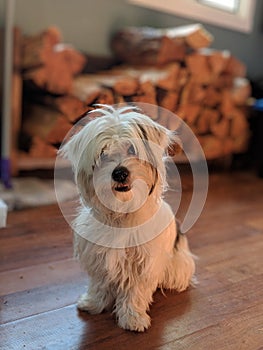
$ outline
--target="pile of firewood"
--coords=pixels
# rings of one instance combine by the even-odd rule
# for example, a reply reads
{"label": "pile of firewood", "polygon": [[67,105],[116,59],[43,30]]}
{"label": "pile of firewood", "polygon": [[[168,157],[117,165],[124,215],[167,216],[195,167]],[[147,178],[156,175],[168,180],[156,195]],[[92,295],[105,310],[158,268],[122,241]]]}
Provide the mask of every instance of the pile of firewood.
{"label": "pile of firewood", "polygon": [[[85,112],[94,108],[94,104],[115,104],[133,102],[142,102],[160,106],[172,111],[188,124],[198,138],[208,159],[213,159],[245,151],[249,136],[249,130],[246,113],[246,106],[250,93],[250,85],[245,77],[246,73],[245,65],[227,51],[219,51],[206,48],[212,43],[212,37],[200,24],[185,27],[163,30],[148,28],[127,28],[117,33],[112,41],[112,48],[122,65],[94,74],[84,74],[76,76],[84,67],[85,57],[70,47],[62,45],[59,33],[53,28],[35,37],[25,38],[24,43],[23,76],[25,81],[30,81],[46,92],[41,98],[41,104],[32,104],[24,118],[23,131],[32,137],[32,145],[29,150],[29,155],[37,157],[54,157],[56,150],[66,134]],[[173,118],[169,118],[166,114],[159,114],[151,117],[172,130],[176,127]]]}

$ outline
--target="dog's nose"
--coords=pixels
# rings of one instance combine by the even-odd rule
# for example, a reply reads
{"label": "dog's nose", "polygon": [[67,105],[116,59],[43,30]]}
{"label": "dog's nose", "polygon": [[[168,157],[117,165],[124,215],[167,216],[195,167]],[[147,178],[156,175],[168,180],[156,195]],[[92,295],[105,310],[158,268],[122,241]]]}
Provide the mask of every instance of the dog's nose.
{"label": "dog's nose", "polygon": [[126,180],[129,175],[129,171],[126,167],[120,166],[114,169],[112,173],[112,179],[117,182],[121,183],[125,183]]}

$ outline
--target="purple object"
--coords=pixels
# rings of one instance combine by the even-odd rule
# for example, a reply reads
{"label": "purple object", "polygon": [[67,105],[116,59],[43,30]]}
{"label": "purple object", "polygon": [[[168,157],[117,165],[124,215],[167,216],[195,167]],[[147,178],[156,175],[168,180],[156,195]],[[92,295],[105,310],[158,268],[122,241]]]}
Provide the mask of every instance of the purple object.
{"label": "purple object", "polygon": [[1,173],[1,179],[5,187],[5,188],[9,189],[12,188],[11,179],[11,171],[10,160],[5,158],[2,158],[1,161],[1,169],[0,175]]}

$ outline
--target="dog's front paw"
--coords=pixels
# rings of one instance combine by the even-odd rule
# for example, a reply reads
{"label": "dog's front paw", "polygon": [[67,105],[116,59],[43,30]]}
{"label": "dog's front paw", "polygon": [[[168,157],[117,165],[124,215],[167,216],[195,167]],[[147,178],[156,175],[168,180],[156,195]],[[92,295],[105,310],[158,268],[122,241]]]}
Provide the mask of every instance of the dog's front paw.
{"label": "dog's front paw", "polygon": [[120,313],[117,314],[118,321],[118,325],[122,328],[126,330],[141,332],[143,332],[150,327],[151,324],[151,320],[149,316],[146,312],[144,313],[139,313],[134,311],[130,311],[122,314]]}
{"label": "dog's front paw", "polygon": [[98,314],[102,312],[104,308],[104,305],[100,305],[102,304],[97,300],[93,298],[88,294],[90,293],[86,293],[82,295],[81,296],[78,301],[77,306],[79,310],[88,312],[91,314]]}

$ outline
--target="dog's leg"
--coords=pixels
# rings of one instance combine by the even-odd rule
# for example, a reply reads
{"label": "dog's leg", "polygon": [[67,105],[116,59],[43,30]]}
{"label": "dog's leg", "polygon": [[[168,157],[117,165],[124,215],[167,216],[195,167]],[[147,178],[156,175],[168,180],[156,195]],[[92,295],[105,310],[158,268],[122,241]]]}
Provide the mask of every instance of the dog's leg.
{"label": "dog's leg", "polygon": [[77,305],[77,306],[79,310],[86,311],[92,314],[97,314],[102,312],[103,310],[111,308],[113,304],[113,298],[110,287],[108,285],[107,289],[106,286],[101,283],[100,281],[96,281],[92,279],[91,278],[88,288],[87,292],[82,295],[79,299]]}
{"label": "dog's leg", "polygon": [[128,290],[123,291],[120,293],[118,293],[114,309],[118,322],[119,326],[124,329],[133,331],[142,332],[149,328],[151,320],[147,312],[152,301],[152,296],[157,286],[150,286],[145,283],[140,283],[137,285],[132,287]]}
{"label": "dog's leg", "polygon": [[163,281],[160,285],[161,288],[168,289],[174,289],[180,292],[184,290],[192,283],[194,283],[194,279],[193,277],[195,270],[195,266],[194,257],[191,253],[188,246],[188,242],[186,236],[179,231],[178,231],[175,243],[173,250],[173,254],[169,261],[165,272],[165,276]]}

